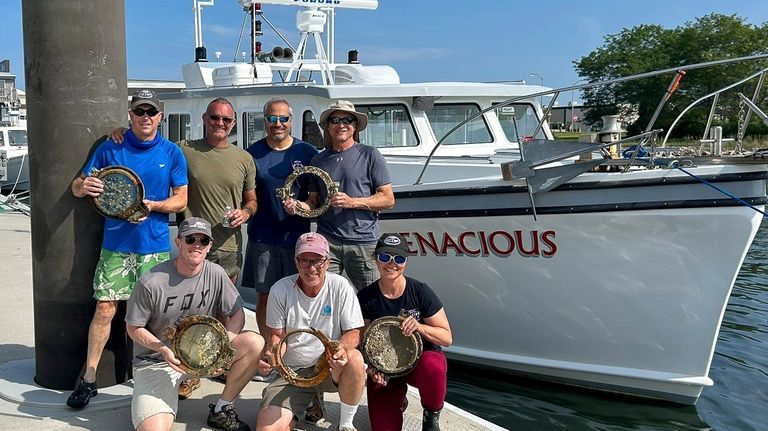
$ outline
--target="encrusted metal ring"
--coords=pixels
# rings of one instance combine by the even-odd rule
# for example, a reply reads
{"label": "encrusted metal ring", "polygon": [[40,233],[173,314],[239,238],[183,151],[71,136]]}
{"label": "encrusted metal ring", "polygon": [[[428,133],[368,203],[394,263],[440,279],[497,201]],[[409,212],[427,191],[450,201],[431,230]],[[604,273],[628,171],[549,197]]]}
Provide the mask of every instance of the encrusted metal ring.
{"label": "encrusted metal ring", "polygon": [[[324,333],[317,329],[313,328],[306,329],[297,329],[287,333],[282,337],[279,343],[275,344],[272,348],[272,354],[270,360],[272,366],[278,373],[292,385],[305,388],[317,386],[325,380],[330,373],[330,359],[339,346],[338,341],[329,339]],[[282,353],[282,346],[286,343],[289,336],[302,332],[307,333],[312,335],[319,339],[326,349],[319,357],[312,370],[312,375],[305,377],[301,376],[283,362]]]}
{"label": "encrusted metal ring", "polygon": [[365,330],[361,343],[361,350],[366,361],[372,368],[388,377],[397,377],[408,373],[414,368],[423,351],[423,344],[420,335],[415,332],[408,336],[403,335],[400,325],[405,318],[397,316],[386,316],[374,320]]}
{"label": "encrusted metal ring", "polygon": [[326,198],[318,208],[305,210],[297,206],[293,214],[307,218],[313,218],[322,215],[330,206],[330,201],[332,196],[339,191],[339,183],[333,181],[329,174],[320,168],[313,166],[303,166],[295,168],[293,172],[287,177],[284,187],[276,189],[277,195],[284,201],[293,197],[292,187],[300,175],[307,174],[313,174],[319,178],[324,184],[327,191]]}
{"label": "encrusted metal ring", "polygon": [[229,369],[235,352],[231,347],[227,333],[223,324],[213,317],[205,315],[193,315],[184,318],[174,327],[167,327],[164,334],[170,341],[170,348],[181,363],[179,367],[190,375],[198,377],[214,376],[217,370],[224,369]]}
{"label": "encrusted metal ring", "polygon": [[131,169],[121,166],[108,166],[101,169],[92,169],[90,175],[102,181],[103,185],[103,191],[99,196],[90,198],[97,212],[104,216],[135,222],[148,215],[150,211],[144,204],[144,187],[138,175]]}

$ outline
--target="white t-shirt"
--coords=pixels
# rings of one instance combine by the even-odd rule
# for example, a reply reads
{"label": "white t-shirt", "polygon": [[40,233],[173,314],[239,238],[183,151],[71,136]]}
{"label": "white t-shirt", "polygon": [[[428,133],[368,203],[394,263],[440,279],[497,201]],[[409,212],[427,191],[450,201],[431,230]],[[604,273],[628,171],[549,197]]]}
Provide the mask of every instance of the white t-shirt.
{"label": "white t-shirt", "polygon": [[[318,295],[312,298],[307,296],[297,285],[298,274],[285,277],[274,284],[270,290],[267,307],[266,318],[267,327],[278,329],[285,329],[286,333],[296,329],[306,329],[311,327],[319,330],[331,339],[338,340],[344,331],[364,327],[364,322],[355,289],[347,279],[337,274],[327,272],[325,282]],[[319,339],[309,333],[300,333],[289,337],[286,343],[287,348],[282,361],[291,368],[301,368],[313,366],[325,349]]]}

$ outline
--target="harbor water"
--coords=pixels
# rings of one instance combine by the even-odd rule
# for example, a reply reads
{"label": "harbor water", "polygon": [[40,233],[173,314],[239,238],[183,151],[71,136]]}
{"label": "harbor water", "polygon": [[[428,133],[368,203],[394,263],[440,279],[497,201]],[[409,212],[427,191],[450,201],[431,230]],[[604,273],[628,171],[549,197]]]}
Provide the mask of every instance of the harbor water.
{"label": "harbor water", "polygon": [[489,421],[512,430],[723,430],[727,431],[768,430],[768,274],[768,222],[763,222],[735,283],[723,320],[710,372],[715,385],[705,389],[695,406],[684,406],[607,394],[568,386],[541,382],[520,377],[495,375],[486,369],[479,369],[451,364],[449,375],[448,401]]}

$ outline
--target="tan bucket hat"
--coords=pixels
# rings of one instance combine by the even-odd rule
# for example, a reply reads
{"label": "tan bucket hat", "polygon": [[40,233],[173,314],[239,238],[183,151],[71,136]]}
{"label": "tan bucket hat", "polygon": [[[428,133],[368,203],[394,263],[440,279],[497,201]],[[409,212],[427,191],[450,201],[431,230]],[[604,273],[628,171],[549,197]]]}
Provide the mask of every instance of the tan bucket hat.
{"label": "tan bucket hat", "polygon": [[367,127],[368,121],[367,115],[356,111],[354,104],[346,100],[339,100],[328,106],[330,107],[321,113],[319,121],[319,125],[324,129],[328,126],[328,118],[334,111],[342,111],[352,115],[357,119],[356,130],[358,132],[362,131]]}

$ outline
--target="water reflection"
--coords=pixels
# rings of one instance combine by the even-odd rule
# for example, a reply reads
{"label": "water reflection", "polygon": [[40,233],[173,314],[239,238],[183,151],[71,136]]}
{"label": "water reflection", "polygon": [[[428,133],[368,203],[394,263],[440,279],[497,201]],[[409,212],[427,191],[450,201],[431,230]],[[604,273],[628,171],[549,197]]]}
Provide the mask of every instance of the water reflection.
{"label": "water reflection", "polygon": [[695,407],[617,396],[580,388],[544,382],[517,376],[476,377],[489,374],[488,370],[452,363],[450,364],[448,401],[509,430],[707,430],[711,429],[699,415]]}

